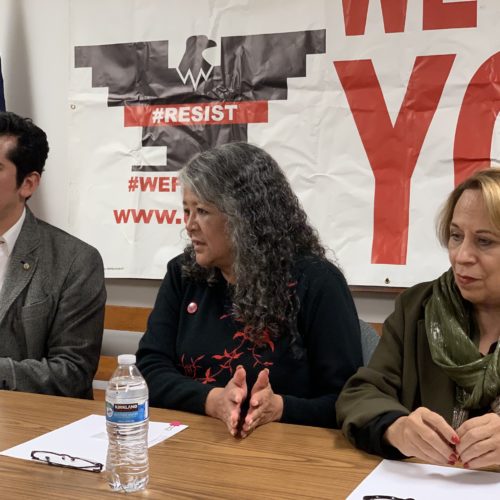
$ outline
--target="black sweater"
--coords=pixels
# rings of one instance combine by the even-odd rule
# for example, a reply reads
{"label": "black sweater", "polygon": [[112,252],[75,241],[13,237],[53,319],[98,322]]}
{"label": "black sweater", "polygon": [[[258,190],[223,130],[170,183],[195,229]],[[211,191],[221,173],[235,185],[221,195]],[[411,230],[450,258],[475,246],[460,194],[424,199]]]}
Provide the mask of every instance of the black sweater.
{"label": "black sweater", "polygon": [[329,427],[336,427],[335,404],[338,394],[346,381],[362,363],[359,324],[355,307],[344,277],[336,267],[328,261],[313,257],[300,259],[297,263],[294,274],[300,306],[297,322],[304,354],[300,359],[293,355],[286,336],[275,340],[268,339],[263,347],[256,347],[246,336],[243,325],[231,318],[228,284],[222,277],[213,285],[187,279],[181,276],[181,255],[170,261],[137,354],[138,366],[149,386],[151,405],[203,414],[208,393],[212,388],[225,386],[232,376],[236,367],[241,364],[246,368],[249,393],[260,369],[269,368],[272,390],[283,397],[284,403],[282,422]]}

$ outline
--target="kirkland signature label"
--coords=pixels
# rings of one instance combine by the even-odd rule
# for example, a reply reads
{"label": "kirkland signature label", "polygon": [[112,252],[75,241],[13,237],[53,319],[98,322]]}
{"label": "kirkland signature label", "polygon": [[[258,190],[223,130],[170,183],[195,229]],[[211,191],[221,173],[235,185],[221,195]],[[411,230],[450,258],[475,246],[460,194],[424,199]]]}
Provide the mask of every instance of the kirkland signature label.
{"label": "kirkland signature label", "polygon": [[117,423],[140,423],[148,418],[148,400],[142,403],[114,403],[106,402],[106,417],[107,421]]}

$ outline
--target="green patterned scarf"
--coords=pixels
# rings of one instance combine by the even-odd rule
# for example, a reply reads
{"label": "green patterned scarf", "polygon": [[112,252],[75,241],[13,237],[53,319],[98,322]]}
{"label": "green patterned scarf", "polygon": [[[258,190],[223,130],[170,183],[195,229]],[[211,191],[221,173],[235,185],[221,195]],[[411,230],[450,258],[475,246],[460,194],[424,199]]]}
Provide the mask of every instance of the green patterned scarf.
{"label": "green patterned scarf", "polygon": [[479,339],[479,331],[471,309],[467,307],[455,283],[451,268],[434,283],[432,295],[425,307],[425,321],[427,336],[433,361],[444,370],[455,383],[462,388],[463,401],[458,401],[462,407],[467,409],[480,408],[490,404],[500,392],[500,341],[493,353],[482,356],[473,340]]}

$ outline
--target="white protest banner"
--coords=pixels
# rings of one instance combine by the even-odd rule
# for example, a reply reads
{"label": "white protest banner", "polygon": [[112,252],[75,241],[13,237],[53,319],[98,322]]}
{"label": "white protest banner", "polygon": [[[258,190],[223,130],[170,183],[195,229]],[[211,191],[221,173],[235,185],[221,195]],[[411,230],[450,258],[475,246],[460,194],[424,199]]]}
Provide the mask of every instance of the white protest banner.
{"label": "white protest banner", "polygon": [[283,168],[324,243],[333,250],[351,285],[404,286],[435,277],[448,268],[447,257],[435,238],[435,215],[454,185],[475,170],[497,163],[500,142],[495,124],[500,105],[500,35],[496,24],[500,16],[500,3],[488,1],[324,0],[215,1],[185,0],[72,0],[70,29],[72,54],[70,151],[72,207],[70,220],[73,231],[102,251],[108,277],[162,278],[167,260],[180,253],[186,241],[177,171],[194,153],[234,139],[247,141],[267,149]]}

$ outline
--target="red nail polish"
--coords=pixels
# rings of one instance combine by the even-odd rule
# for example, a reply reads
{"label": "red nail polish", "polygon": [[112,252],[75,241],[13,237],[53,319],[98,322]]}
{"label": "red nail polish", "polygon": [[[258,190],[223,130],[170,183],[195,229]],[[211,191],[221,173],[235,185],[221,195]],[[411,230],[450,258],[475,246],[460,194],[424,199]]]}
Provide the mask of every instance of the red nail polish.
{"label": "red nail polish", "polygon": [[458,458],[453,452],[448,459],[449,462],[453,462],[453,463],[457,461]]}
{"label": "red nail polish", "polygon": [[463,466],[464,468],[469,469],[469,467],[470,467],[468,463],[464,463]]}
{"label": "red nail polish", "polygon": [[450,465],[455,465],[456,461],[449,460],[448,463]]}
{"label": "red nail polish", "polygon": [[453,435],[451,438],[451,441],[456,444],[459,444],[460,443],[460,439],[457,435]]}

